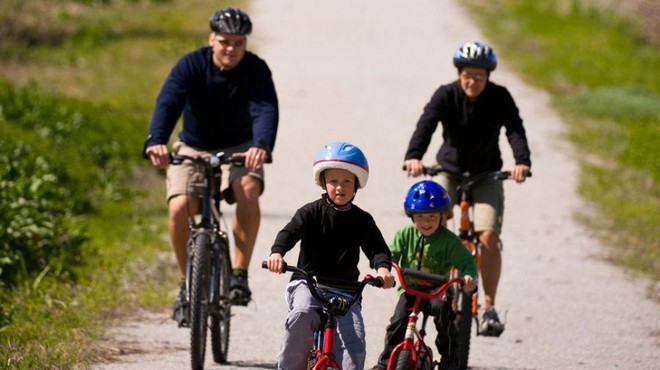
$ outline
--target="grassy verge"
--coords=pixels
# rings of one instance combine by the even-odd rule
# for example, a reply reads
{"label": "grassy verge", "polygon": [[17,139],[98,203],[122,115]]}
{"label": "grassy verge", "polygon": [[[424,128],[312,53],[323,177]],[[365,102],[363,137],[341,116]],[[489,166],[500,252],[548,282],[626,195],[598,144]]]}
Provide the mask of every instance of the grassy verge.
{"label": "grassy verge", "polygon": [[[47,269],[14,287],[0,287],[0,369],[56,369],[79,368],[106,356],[105,349],[93,344],[102,336],[105,327],[141,308],[163,309],[171,304],[170,292],[176,285],[175,263],[166,234],[166,211],[164,203],[164,179],[138,158],[156,95],[168,71],[180,56],[204,44],[208,30],[207,20],[210,13],[227,2],[193,0],[185,1],[86,1],[8,0],[0,5],[0,43],[0,77],[12,81],[15,85],[64,96],[94,107],[102,107],[97,114],[113,116],[116,131],[108,133],[108,144],[117,139],[134,150],[135,159],[123,163],[124,181],[102,185],[94,206],[87,212],[79,213],[74,221],[83,227],[88,240],[81,249],[75,280]],[[59,102],[64,110],[69,109],[67,98]],[[98,177],[87,181],[103,182],[103,177]],[[9,23],[12,27],[11,32],[4,28]],[[11,22],[2,17],[9,14]]]}
{"label": "grassy verge", "polygon": [[529,83],[550,92],[555,106],[568,124],[568,136],[577,149],[581,166],[579,193],[594,206],[597,212],[577,215],[608,247],[608,259],[660,281],[660,230],[656,227],[660,222],[660,192],[657,185],[660,178],[660,73],[660,48],[642,35],[643,14],[630,18],[622,18],[614,10],[590,6],[584,1],[541,2],[530,0],[500,0],[488,3],[471,0],[465,6],[477,16],[485,33],[495,45],[505,63],[515,66]]}

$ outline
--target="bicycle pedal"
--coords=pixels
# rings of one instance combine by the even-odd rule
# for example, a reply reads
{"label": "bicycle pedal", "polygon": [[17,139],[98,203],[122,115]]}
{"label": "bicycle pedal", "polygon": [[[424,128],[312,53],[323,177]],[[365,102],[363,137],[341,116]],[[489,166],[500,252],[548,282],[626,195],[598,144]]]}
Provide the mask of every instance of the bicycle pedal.
{"label": "bicycle pedal", "polygon": [[246,297],[243,291],[237,289],[230,292],[230,296],[229,299],[231,305],[238,306],[247,306],[251,300],[250,296]]}

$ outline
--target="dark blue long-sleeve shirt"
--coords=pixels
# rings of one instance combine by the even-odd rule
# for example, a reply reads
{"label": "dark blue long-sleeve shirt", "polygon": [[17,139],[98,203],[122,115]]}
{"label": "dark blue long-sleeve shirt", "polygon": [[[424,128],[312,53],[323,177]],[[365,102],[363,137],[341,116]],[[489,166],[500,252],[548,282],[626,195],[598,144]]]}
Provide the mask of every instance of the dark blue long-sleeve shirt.
{"label": "dark blue long-sleeve shirt", "polygon": [[183,56],[172,69],[160,91],[150,126],[147,146],[158,144],[166,144],[179,118],[183,113],[183,128],[179,135],[180,140],[193,147],[205,150],[214,150],[251,141],[253,146],[272,151],[275,144],[279,115],[277,97],[270,70],[265,62],[254,54],[247,51],[240,63],[234,69],[222,71],[213,64],[211,47],[204,47]]}

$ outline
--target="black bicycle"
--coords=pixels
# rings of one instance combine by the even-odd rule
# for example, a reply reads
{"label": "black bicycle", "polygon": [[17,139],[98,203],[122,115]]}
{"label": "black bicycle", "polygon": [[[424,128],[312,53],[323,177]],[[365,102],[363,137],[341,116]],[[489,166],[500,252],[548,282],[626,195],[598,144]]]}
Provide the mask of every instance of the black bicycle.
{"label": "black bicycle", "polygon": [[187,161],[203,170],[204,176],[201,192],[201,213],[190,221],[189,234],[186,250],[186,280],[185,284],[186,302],[183,302],[185,319],[183,326],[189,326],[191,330],[191,364],[193,370],[203,369],[205,355],[207,331],[211,331],[211,345],[214,361],[218,363],[226,363],[227,359],[230,331],[231,307],[229,292],[232,266],[229,248],[228,232],[222,218],[220,189],[223,165],[244,166],[244,157],[230,157],[221,152],[212,156],[189,156],[171,153],[171,165],[179,165]]}

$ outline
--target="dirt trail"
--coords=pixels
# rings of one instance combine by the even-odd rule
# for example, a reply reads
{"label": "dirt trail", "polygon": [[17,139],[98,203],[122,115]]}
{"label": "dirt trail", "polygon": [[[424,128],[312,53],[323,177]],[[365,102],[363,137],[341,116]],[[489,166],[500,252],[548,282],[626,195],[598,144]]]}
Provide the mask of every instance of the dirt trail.
{"label": "dirt trail", "polygon": [[[419,0],[412,3],[404,0],[311,2],[307,1],[253,1],[250,13],[256,28],[249,42],[272,67],[281,103],[281,123],[274,164],[267,168],[267,187],[263,199],[263,221],[250,274],[255,301],[250,307],[234,309],[229,365],[221,366],[208,361],[207,369],[254,369],[274,367],[285,313],[283,291],[287,278],[262,271],[259,262],[267,257],[271,241],[299,205],[316,198],[321,193],[313,184],[311,164],[316,149],[327,141],[346,140],[360,145],[370,160],[371,174],[368,186],[358,193],[356,203],[372,213],[389,240],[397,229],[408,221],[400,210],[404,193],[412,181],[399,170],[407,142],[422,108],[437,85],[456,77],[450,59],[456,47],[463,42],[484,38],[456,1]],[[562,122],[549,107],[547,95],[526,85],[503,61],[491,78],[510,89],[524,117],[532,151],[534,178],[521,186],[506,183],[507,204],[504,229],[504,270],[498,297],[498,309],[507,315],[507,329],[500,339],[474,337],[470,362],[473,369],[660,369],[660,311],[658,306],[645,298],[645,283],[596,258],[602,250],[571,217],[583,205],[576,194],[577,170],[573,151],[561,140]],[[144,370],[189,369],[189,331],[179,328],[168,318],[169,312],[146,313],[138,320],[112,330],[112,337],[119,352],[114,363],[94,365],[95,370],[136,369]],[[365,295],[364,310],[367,326],[368,353],[366,366],[371,368],[381,348],[384,329],[396,299],[394,292],[371,289]],[[507,143],[503,143],[506,167],[513,164]],[[431,148],[438,146],[438,132]],[[504,61],[506,50],[498,50]]]}

